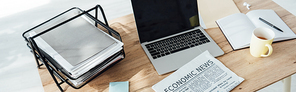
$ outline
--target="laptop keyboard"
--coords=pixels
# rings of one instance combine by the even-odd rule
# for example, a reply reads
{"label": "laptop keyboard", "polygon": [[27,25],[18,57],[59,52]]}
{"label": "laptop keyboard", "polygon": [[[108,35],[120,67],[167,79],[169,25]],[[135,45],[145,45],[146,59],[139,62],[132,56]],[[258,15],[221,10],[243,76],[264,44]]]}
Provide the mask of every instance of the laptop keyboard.
{"label": "laptop keyboard", "polygon": [[162,40],[152,43],[145,45],[148,50],[153,58],[154,59],[156,59],[170,54],[175,53],[182,50],[193,47],[209,42],[211,41],[199,30],[201,29],[198,29],[193,31],[179,35],[166,39]]}

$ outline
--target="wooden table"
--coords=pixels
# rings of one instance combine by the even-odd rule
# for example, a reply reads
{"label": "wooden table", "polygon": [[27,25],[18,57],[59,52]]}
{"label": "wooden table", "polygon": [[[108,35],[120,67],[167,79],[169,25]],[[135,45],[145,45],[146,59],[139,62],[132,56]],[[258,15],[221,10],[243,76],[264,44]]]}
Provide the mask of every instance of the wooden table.
{"label": "wooden table", "polygon": [[[292,40],[280,42],[272,44],[274,50],[273,54],[269,57],[265,58],[256,58],[251,56],[249,52],[249,48],[236,51],[233,51],[231,47],[222,33],[219,28],[212,28],[206,30],[208,33],[214,40],[222,49],[226,54],[216,58],[219,60],[227,67],[239,76],[245,79],[242,83],[232,90],[234,92],[245,92],[256,91],[296,73],[296,53],[293,51],[296,51],[296,40]],[[108,92],[109,82],[124,81],[129,81],[130,85],[130,92],[149,92],[153,91],[151,87],[158,82],[171,74],[170,73],[163,75],[158,75],[154,68],[147,57],[140,45],[136,29],[134,18],[132,14],[131,14],[114,20],[110,21],[110,26],[121,34],[124,43],[124,47],[126,54],[126,58],[105,72],[83,87],[79,89],[74,89],[70,87],[64,83],[62,86],[64,90],[71,92],[75,91],[82,92],[88,91],[89,92],[100,91]],[[296,17],[272,1],[270,0],[234,0],[237,6],[242,13],[246,13],[249,11],[244,5],[243,7],[243,2],[247,2],[252,5],[250,10],[263,9],[273,9],[292,30],[296,33]],[[39,71],[45,91],[48,92],[59,91],[58,87],[57,87],[44,66]]]}

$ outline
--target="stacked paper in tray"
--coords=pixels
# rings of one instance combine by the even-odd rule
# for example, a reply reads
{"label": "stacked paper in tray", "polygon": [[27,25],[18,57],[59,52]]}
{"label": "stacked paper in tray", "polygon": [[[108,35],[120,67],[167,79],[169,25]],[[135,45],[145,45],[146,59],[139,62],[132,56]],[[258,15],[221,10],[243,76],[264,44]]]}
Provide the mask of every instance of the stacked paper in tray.
{"label": "stacked paper in tray", "polygon": [[[71,81],[75,85],[79,85],[79,83],[84,82],[80,80],[85,80],[91,77],[90,75],[95,75],[92,73],[86,73],[93,68],[99,65],[105,61],[112,56],[114,57],[112,59],[107,61],[111,61],[99,67],[94,70],[98,72],[105,68],[106,68],[106,64],[108,65],[111,64],[119,59],[124,58],[123,55],[114,56],[117,53],[123,50],[123,43],[106,33],[102,30],[98,28],[87,19],[87,16],[82,16],[77,18],[50,31],[36,38],[35,40],[38,46],[47,54],[59,65],[71,76]],[[69,18],[70,17],[64,16],[51,21],[50,22],[39,27],[30,33],[30,37],[37,34]],[[84,74],[89,74],[78,80],[75,80],[80,77]]]}

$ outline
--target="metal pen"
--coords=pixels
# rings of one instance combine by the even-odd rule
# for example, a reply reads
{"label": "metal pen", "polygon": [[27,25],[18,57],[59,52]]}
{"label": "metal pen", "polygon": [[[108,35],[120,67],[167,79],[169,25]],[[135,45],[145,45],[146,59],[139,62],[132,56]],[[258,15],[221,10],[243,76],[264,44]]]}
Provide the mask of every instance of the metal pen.
{"label": "metal pen", "polygon": [[284,32],[282,30],[269,22],[260,17],[259,16],[259,20],[260,20],[266,24],[274,28],[279,31]]}

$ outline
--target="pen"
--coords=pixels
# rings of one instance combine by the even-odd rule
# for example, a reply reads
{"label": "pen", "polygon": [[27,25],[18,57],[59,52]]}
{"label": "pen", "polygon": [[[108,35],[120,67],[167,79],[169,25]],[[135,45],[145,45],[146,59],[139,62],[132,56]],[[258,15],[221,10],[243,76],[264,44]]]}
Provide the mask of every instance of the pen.
{"label": "pen", "polygon": [[274,28],[279,31],[283,32],[281,29],[272,24],[260,17],[259,16],[259,20],[260,20],[266,24]]}

